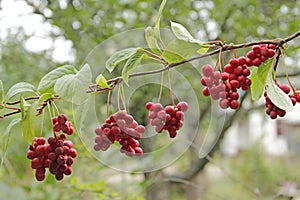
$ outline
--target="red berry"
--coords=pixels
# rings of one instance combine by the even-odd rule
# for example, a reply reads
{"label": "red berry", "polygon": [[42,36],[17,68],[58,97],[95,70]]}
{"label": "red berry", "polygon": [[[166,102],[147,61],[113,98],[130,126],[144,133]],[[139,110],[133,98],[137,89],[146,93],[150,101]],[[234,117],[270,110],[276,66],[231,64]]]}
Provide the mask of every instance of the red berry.
{"label": "red berry", "polygon": [[68,120],[67,116],[64,114],[59,114],[57,118],[58,123],[62,125],[66,123]]}
{"label": "red berry", "polygon": [[220,75],[222,75],[222,80],[225,81],[229,79],[229,74],[225,72],[224,72]]}
{"label": "red berry", "polygon": [[256,55],[254,51],[252,50],[247,53],[247,57],[252,60],[254,60],[256,57]]}
{"label": "red berry", "polygon": [[61,125],[57,122],[58,123],[54,124],[53,129],[54,132],[59,132],[61,129]]}
{"label": "red berry", "polygon": [[239,62],[238,59],[234,58],[230,59],[230,62],[229,62],[232,67],[234,68],[238,66],[239,66]]}
{"label": "red berry", "polygon": [[233,73],[233,69],[234,70],[233,66],[232,66],[228,64],[229,65],[225,65],[224,67],[224,71],[228,73]]}
{"label": "red berry", "polygon": [[205,87],[202,92],[204,96],[210,96],[210,93],[208,87]]}
{"label": "red berry", "polygon": [[278,85],[279,88],[287,94],[290,92],[290,87],[287,85]]}
{"label": "red berry", "polygon": [[261,59],[259,58],[254,58],[256,59],[252,60],[252,64],[255,66],[259,66],[261,63]]}
{"label": "red berry", "polygon": [[146,108],[147,110],[151,110],[154,106],[155,105],[151,102],[147,102],[146,104]]}
{"label": "red berry", "polygon": [[202,69],[203,75],[208,77],[212,75],[213,73],[213,68],[209,65],[205,65],[205,67],[204,65]]}
{"label": "red berry", "polygon": [[233,88],[238,88],[239,86],[240,85],[238,80],[231,80],[230,83]]}
{"label": "red berry", "polygon": [[230,108],[235,109],[237,109],[239,106],[239,102],[236,100],[231,100],[230,103]]}
{"label": "red berry", "polygon": [[260,54],[261,53],[261,49],[260,45],[257,45],[253,46],[252,50],[253,48],[253,50],[256,54]]}
{"label": "red berry", "polygon": [[228,99],[224,99],[220,101],[219,104],[222,109],[225,109],[229,107],[229,100]]}
{"label": "red berry", "polygon": [[298,93],[297,92],[294,96],[297,102],[299,103],[300,101],[300,94]]}
{"label": "red berry", "polygon": [[179,102],[177,105],[177,108],[183,112],[186,112],[188,110],[188,106],[187,102],[181,101],[183,102]]}
{"label": "red berry", "polygon": [[230,99],[233,100],[237,100],[239,98],[239,94],[236,92],[232,92],[230,95]]}
{"label": "red berry", "polygon": [[271,111],[269,115],[270,115],[271,119],[276,119],[277,117],[277,112],[275,111]]}
{"label": "red berry", "polygon": [[35,174],[36,180],[39,181],[43,181],[45,179],[46,175],[44,174]]}
{"label": "red berry", "polygon": [[240,65],[242,66],[245,65],[247,61],[245,57],[240,57],[238,58],[239,64]]}

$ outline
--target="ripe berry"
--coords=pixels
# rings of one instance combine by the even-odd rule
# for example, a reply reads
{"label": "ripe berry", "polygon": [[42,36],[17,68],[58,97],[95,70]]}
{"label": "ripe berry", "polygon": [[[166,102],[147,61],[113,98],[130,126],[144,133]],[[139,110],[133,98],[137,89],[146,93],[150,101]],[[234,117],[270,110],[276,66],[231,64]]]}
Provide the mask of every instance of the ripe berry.
{"label": "ripe berry", "polygon": [[[121,144],[120,151],[128,156],[141,155],[141,152],[136,153],[134,147],[137,147],[139,144],[138,140],[140,140],[145,130],[145,127],[137,123],[132,116],[123,111],[119,111],[107,118],[104,124],[99,127],[95,129],[96,136],[94,142],[95,140],[94,150],[97,151],[101,150],[106,151],[113,142],[117,141]],[[150,102],[146,104],[146,107],[149,111],[151,116],[154,117],[154,113],[156,116],[156,111],[163,109],[160,105],[154,104]],[[71,152],[68,154],[72,157],[73,153]]]}
{"label": "ripe berry", "polygon": [[206,76],[211,76],[213,73],[213,69],[209,66],[211,65],[205,65],[202,69],[203,75]]}
{"label": "ripe berry", "polygon": [[235,109],[237,109],[239,106],[239,102],[236,100],[231,100],[230,103],[230,108]]}
{"label": "ripe berry", "polygon": [[187,102],[180,102],[177,104],[177,108],[183,112],[186,112],[188,110],[188,106]]}

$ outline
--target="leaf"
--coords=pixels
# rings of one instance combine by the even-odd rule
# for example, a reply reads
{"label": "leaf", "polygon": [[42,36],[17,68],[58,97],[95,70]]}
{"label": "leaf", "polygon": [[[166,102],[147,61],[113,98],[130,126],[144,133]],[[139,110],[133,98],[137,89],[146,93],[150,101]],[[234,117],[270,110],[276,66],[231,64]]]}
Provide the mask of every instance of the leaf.
{"label": "leaf", "polygon": [[115,68],[118,64],[126,60],[136,53],[141,48],[128,48],[119,51],[113,54],[106,62],[106,66],[107,70],[111,73]]}
{"label": "leaf", "polygon": [[41,95],[38,102],[41,103],[46,100],[51,99],[49,98],[53,98],[54,95],[50,93],[45,93]]}
{"label": "leaf", "polygon": [[123,69],[122,72],[122,78],[124,82],[128,85],[128,78],[130,74],[130,72],[132,72],[141,62],[145,55],[146,54],[135,54],[135,55],[129,58],[125,64]]}
{"label": "leaf", "polygon": [[160,6],[156,19],[155,24],[155,28],[159,29],[160,25],[160,20],[162,13],[163,10],[167,2],[167,0],[163,0]]}
{"label": "leaf", "polygon": [[201,47],[202,46],[196,43],[191,43],[183,41],[183,40],[176,39],[172,41],[171,41],[166,48],[163,53],[162,56],[168,63],[173,63],[178,62],[190,57],[195,53],[201,48]]}
{"label": "leaf", "polygon": [[65,100],[73,103],[78,105],[82,103],[86,97],[86,90],[88,89],[90,82],[91,84],[92,75],[91,70],[88,64],[87,64],[82,67],[80,71],[79,71],[75,74],[69,74],[62,77],[57,80],[54,86],[54,89],[55,93]]}
{"label": "leaf", "polygon": [[145,38],[149,47],[153,52],[159,54],[160,56],[162,52],[161,51],[159,45],[159,39],[155,34],[155,32],[153,28],[151,27],[147,27],[145,30]]}
{"label": "leaf", "polygon": [[202,44],[202,42],[194,38],[184,26],[178,23],[176,23],[171,21],[171,27],[172,31],[179,40],[182,40],[186,42]]}
{"label": "leaf", "polygon": [[11,87],[8,91],[6,95],[5,99],[8,100],[10,99],[16,95],[21,93],[30,92],[35,93],[35,88],[32,84],[25,82],[20,82],[16,84]]}
{"label": "leaf", "polygon": [[21,97],[20,102],[21,111],[22,135],[24,138],[29,144],[32,143],[35,133],[35,124],[36,114],[36,110],[38,103],[38,101],[36,101],[31,105],[30,105],[25,101],[23,97]]}
{"label": "leaf", "polygon": [[256,100],[260,99],[260,98],[263,94],[266,83],[266,80],[272,64],[273,59],[270,59],[262,64],[258,67],[256,67],[253,69],[250,77],[251,81],[252,82],[250,87],[251,91],[252,99],[256,101]]}
{"label": "leaf", "polygon": [[291,101],[288,95],[281,90],[276,84],[273,79],[272,73],[268,73],[270,74],[267,77],[266,84],[267,82],[266,89],[267,93],[271,101],[278,107],[282,109],[287,111],[291,111],[293,110],[293,106]]}
{"label": "leaf", "polygon": [[202,47],[196,52],[199,54],[205,54],[209,49],[209,47]]}
{"label": "leaf", "polygon": [[13,119],[6,128],[6,130],[5,131],[3,135],[2,133],[1,139],[2,137],[1,142],[1,152],[2,150],[1,165],[2,165],[5,158],[7,149],[11,134],[11,131],[12,127],[21,122],[21,118],[15,118],[17,119]]}
{"label": "leaf", "polygon": [[96,80],[96,84],[103,88],[110,88],[110,87],[107,82],[106,78],[101,74],[97,76]]}
{"label": "leaf", "polygon": [[54,86],[57,80],[62,77],[66,75],[72,74],[76,74],[77,72],[76,68],[74,66],[70,65],[65,65],[51,71],[42,78],[40,82],[38,87],[38,91],[41,93],[50,93],[54,94]]}
{"label": "leaf", "polygon": [[0,104],[3,104],[4,100],[4,90],[2,80],[0,80]]}

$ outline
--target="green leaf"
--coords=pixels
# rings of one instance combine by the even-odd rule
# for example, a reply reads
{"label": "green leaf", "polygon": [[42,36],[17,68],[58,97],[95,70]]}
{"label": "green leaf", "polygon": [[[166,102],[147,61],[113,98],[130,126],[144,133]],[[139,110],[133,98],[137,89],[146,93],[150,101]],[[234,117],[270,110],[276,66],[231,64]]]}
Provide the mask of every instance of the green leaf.
{"label": "green leaf", "polygon": [[62,77],[66,75],[75,74],[77,73],[77,71],[75,67],[71,65],[65,65],[51,71],[42,78],[40,82],[38,87],[38,91],[41,93],[50,93],[54,94],[54,86],[57,80]]}
{"label": "green leaf", "polygon": [[161,51],[159,45],[159,39],[155,34],[155,32],[153,28],[151,27],[147,27],[145,30],[145,38],[149,47],[153,52],[159,54],[160,56],[162,52]]}
{"label": "green leaf", "polygon": [[38,101],[36,101],[31,105],[30,105],[25,101],[23,97],[21,97],[20,102],[21,112],[22,134],[24,138],[29,144],[32,143],[35,133],[35,124],[36,114],[36,110],[38,103]]}
{"label": "green leaf", "polygon": [[35,93],[35,88],[32,84],[25,82],[20,82],[16,84],[11,87],[8,91],[6,95],[5,99],[8,100],[10,99],[16,95],[21,93],[30,92]]}
{"label": "green leaf", "polygon": [[41,95],[38,102],[41,103],[44,101],[54,97],[55,96],[51,93],[45,93]]}
{"label": "green leaf", "polygon": [[183,41],[184,40],[175,39],[168,44],[162,55],[162,56],[167,62],[172,63],[178,62],[190,57],[198,51],[201,47],[202,46],[196,43],[191,43]]}
{"label": "green leaf", "polygon": [[128,59],[137,52],[140,48],[128,48],[119,51],[113,54],[106,62],[106,66],[107,70],[111,73],[115,68],[118,64]]}
{"label": "green leaf", "polygon": [[266,89],[267,93],[271,101],[278,107],[282,109],[287,111],[291,111],[293,110],[293,106],[291,101],[288,95],[281,90],[276,84],[273,79],[273,78],[271,71],[267,77],[266,84],[267,82]]}
{"label": "green leaf", "polygon": [[110,88],[110,87],[107,82],[106,78],[101,74],[97,76],[96,80],[96,84],[103,88]]}
{"label": "green leaf", "polygon": [[171,27],[172,31],[179,40],[182,40],[186,42],[202,44],[202,42],[194,38],[184,26],[178,23],[176,23],[171,21]]}
{"label": "green leaf", "polygon": [[159,29],[158,30],[159,32],[160,24],[160,20],[162,13],[163,10],[167,2],[167,0],[163,0],[160,6],[156,19],[155,24],[155,28]]}
{"label": "green leaf", "polygon": [[5,132],[3,133],[5,134],[1,134],[1,152],[2,150],[1,165],[2,165],[5,158],[7,149],[11,134],[11,130],[13,126],[14,126],[20,122],[21,122],[21,119],[19,118],[15,118],[17,119],[13,119],[6,128]]}
{"label": "green leaf", "polygon": [[0,80],[0,104],[3,104],[4,100],[4,90],[2,80]]}
{"label": "green leaf", "polygon": [[75,74],[70,74],[63,76],[57,80],[54,86],[54,89],[55,93],[65,100],[73,103],[78,105],[82,103],[86,97],[87,93],[86,92],[92,79],[92,75],[90,67],[87,64],[82,67],[80,71],[79,71]]}
{"label": "green leaf", "polygon": [[141,62],[145,55],[146,54],[136,54],[134,55],[128,59],[124,66],[123,70],[122,71],[122,78],[124,82],[128,85],[128,78],[130,74]]}
{"label": "green leaf", "polygon": [[209,49],[209,47],[202,47],[196,52],[199,54],[205,54]]}
{"label": "green leaf", "polygon": [[250,77],[251,81],[252,82],[250,87],[251,91],[252,99],[256,101],[256,100],[260,99],[260,98],[263,94],[266,83],[266,80],[272,64],[273,59],[270,59],[262,64],[258,67],[256,67],[253,69]]}

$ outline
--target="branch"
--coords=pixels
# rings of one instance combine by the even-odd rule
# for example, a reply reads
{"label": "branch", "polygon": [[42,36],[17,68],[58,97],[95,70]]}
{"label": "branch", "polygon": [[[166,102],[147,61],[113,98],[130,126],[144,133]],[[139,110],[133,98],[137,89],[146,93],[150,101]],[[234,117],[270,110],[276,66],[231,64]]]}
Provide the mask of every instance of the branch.
{"label": "branch", "polygon": [[[155,70],[130,74],[128,78],[130,78],[148,75],[160,73],[172,68],[179,66],[192,61],[197,60],[214,55],[221,53],[219,52],[224,52],[232,50],[237,49],[248,47],[261,44],[273,44],[279,47],[283,47],[284,44],[300,36],[300,31],[297,32],[283,39],[278,38],[273,40],[264,40],[251,42],[247,43],[237,44],[236,45],[232,44],[224,44],[221,42],[217,42],[217,45],[221,47],[205,54],[190,58],[179,62],[166,64],[163,68]],[[122,82],[122,77],[117,77],[106,81],[110,84],[116,85],[117,84]],[[96,91],[99,92],[107,91],[107,89],[99,88],[97,88]],[[86,92],[90,92],[92,91],[88,91]]]}

